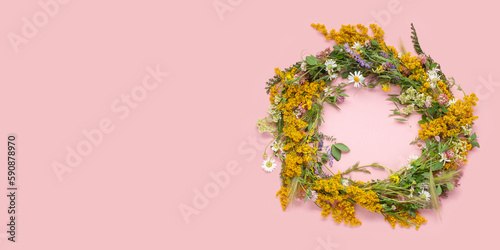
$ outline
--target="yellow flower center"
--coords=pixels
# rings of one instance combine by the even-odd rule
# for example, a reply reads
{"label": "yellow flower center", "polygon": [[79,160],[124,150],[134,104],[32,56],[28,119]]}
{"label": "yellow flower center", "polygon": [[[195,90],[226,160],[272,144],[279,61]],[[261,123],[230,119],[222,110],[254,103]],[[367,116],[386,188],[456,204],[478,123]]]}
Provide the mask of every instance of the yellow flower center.
{"label": "yellow flower center", "polygon": [[355,82],[359,82],[360,78],[359,80],[359,77],[356,76],[353,78]]}
{"label": "yellow flower center", "polygon": [[267,169],[268,168],[271,168],[272,166],[272,162],[270,161],[269,160],[266,164]]}

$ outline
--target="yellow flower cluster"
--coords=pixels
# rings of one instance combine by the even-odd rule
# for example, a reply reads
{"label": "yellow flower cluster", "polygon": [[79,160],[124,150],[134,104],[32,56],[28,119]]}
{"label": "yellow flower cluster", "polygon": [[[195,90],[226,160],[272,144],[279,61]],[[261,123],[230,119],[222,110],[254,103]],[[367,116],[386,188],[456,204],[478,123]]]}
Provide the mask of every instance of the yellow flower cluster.
{"label": "yellow flower cluster", "polygon": [[380,213],[382,207],[379,202],[377,194],[370,190],[364,190],[356,186],[360,183],[356,183],[350,186],[344,186],[340,183],[341,173],[339,172],[329,179],[320,179],[315,181],[312,188],[318,192],[317,204],[322,208],[322,216],[326,217],[332,214],[332,216],[337,223],[345,222],[343,223],[353,226],[362,224],[355,216],[354,203],[358,204],[362,207],[372,212]]}
{"label": "yellow flower cluster", "polygon": [[[294,83],[282,84],[283,91],[284,93],[282,98],[287,101],[281,102],[277,107],[282,111],[284,124],[283,131],[285,136],[290,139],[284,146],[283,149],[288,152],[285,161],[285,170],[283,175],[287,177],[300,176],[301,172],[301,165],[306,163],[311,160],[316,153],[316,149],[310,146],[308,141],[302,141],[306,135],[304,128],[308,126],[308,124],[295,116],[294,111],[297,107],[301,107],[305,110],[309,110],[312,106],[313,98],[320,97],[318,93],[324,89],[325,83],[324,81],[318,81],[312,82],[306,81],[303,85],[295,84]],[[286,73],[279,72],[280,76],[284,74],[284,78],[293,78],[296,71],[292,70],[292,75],[287,76]],[[273,91],[277,93],[273,86],[271,90],[272,101],[274,101]]]}
{"label": "yellow flower cluster", "polygon": [[438,81],[437,85],[439,89],[440,89],[442,93],[446,95],[448,98],[449,99],[453,98],[452,97],[452,96],[449,90],[448,89],[447,84],[442,81]]}
{"label": "yellow flower cluster", "polygon": [[410,52],[405,53],[407,54],[402,55],[400,59],[402,64],[399,69],[400,72],[404,72],[403,67],[404,67],[409,70],[409,74],[403,74],[405,75],[410,79],[414,80],[415,81],[419,81],[423,78],[425,80],[427,79],[427,75],[425,71],[422,67],[421,62],[419,58],[415,56],[411,56]]}
{"label": "yellow flower cluster", "polygon": [[282,208],[285,212],[288,203],[289,201],[290,186],[289,185],[289,179],[285,179],[284,178],[283,183],[279,191],[277,192],[276,197],[279,197]]}
{"label": "yellow flower cluster", "polygon": [[470,96],[465,96],[463,101],[459,100],[450,106],[447,113],[442,117],[437,118],[427,123],[421,125],[422,129],[418,131],[419,137],[423,140],[433,136],[440,136],[446,138],[454,135],[460,132],[462,126],[472,125],[474,120],[475,120],[479,117],[473,115],[473,109],[472,107],[477,105],[476,101],[479,100],[473,92]]}
{"label": "yellow flower cluster", "polygon": [[[319,97],[319,93],[325,88],[325,81],[315,81],[313,82],[305,81],[302,85],[292,81],[298,69],[294,68],[289,72],[284,72],[277,68],[274,71],[281,81],[270,88],[270,101],[272,105],[276,105],[283,115],[283,132],[285,137],[283,150],[287,152],[283,168],[282,176],[285,177],[281,189],[276,193],[280,199],[283,210],[285,210],[290,199],[290,191],[289,180],[295,176],[300,176],[302,172],[302,167],[316,156],[317,147],[312,147],[309,140],[303,140],[306,136],[305,128],[308,127],[308,123],[297,117],[295,113],[297,109],[301,109],[305,111],[311,109],[314,99]],[[279,103],[275,103],[276,98],[278,98]]]}
{"label": "yellow flower cluster", "polygon": [[390,178],[391,182],[396,184],[399,183],[400,179],[398,175],[390,175]]}
{"label": "yellow flower cluster", "polygon": [[374,24],[370,24],[370,27],[373,33],[373,37],[368,35],[368,28],[362,24],[354,25],[342,25],[338,33],[333,28],[329,33],[324,24],[311,24],[311,26],[323,34],[327,40],[334,39],[337,44],[342,45],[349,42],[349,45],[353,45],[356,42],[363,43],[367,40],[377,40],[381,45],[385,44],[383,40],[384,32],[378,25]]}
{"label": "yellow flower cluster", "polygon": [[314,24],[314,23],[310,25],[324,35],[327,40],[333,39],[332,38],[329,34],[325,26],[326,25],[320,24]]}
{"label": "yellow flower cluster", "polygon": [[416,230],[418,230],[421,224],[423,224],[427,222],[427,221],[424,217],[420,216],[418,212],[416,214],[415,219],[411,216],[406,212],[397,217],[389,215],[385,216],[385,221],[388,221],[390,225],[394,228],[395,228],[397,222],[398,223],[402,226],[408,228],[412,225],[414,225]]}

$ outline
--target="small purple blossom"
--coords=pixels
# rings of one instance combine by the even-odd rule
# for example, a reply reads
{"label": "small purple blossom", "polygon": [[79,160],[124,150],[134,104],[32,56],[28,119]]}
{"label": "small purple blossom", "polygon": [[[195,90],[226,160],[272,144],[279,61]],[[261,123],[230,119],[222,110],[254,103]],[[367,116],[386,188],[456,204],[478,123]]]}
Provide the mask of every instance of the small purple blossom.
{"label": "small purple blossom", "polygon": [[385,58],[389,58],[389,55],[387,53],[383,52],[381,52],[380,55]]}
{"label": "small purple blossom", "polygon": [[345,101],[345,97],[343,96],[338,96],[337,99],[338,104],[339,103],[343,103]]}
{"label": "small purple blossom", "polygon": [[370,69],[371,68],[370,64],[363,60],[358,53],[357,53],[350,48],[348,43],[345,43],[344,45],[344,49],[348,52],[350,56],[356,60],[361,67],[366,67],[364,68]]}
{"label": "small purple blossom", "polygon": [[382,65],[383,69],[387,70],[388,69],[396,69],[396,66],[393,64],[389,62],[384,62]]}
{"label": "small purple blossom", "polygon": [[333,156],[332,156],[330,147],[327,147],[327,154],[329,158],[329,164],[331,168],[333,164]]}

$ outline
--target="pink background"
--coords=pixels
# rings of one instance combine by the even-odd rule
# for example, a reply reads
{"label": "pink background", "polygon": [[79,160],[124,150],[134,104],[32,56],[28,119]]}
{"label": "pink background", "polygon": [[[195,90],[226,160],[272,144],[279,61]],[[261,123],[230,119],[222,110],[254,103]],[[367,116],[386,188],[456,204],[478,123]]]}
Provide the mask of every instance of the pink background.
{"label": "pink background", "polygon": [[[49,17],[38,3],[50,0],[26,0],[0,2],[0,76],[1,144],[6,143],[8,133],[17,133],[18,153],[17,243],[6,240],[7,197],[0,191],[0,249],[362,249],[368,247],[390,249],[448,249],[491,248],[498,245],[497,179],[500,174],[497,161],[499,135],[496,130],[500,105],[498,31],[498,5],[493,1],[431,1],[391,0],[369,1],[312,1],[306,2],[247,0],[169,1],[152,0],[134,1],[59,1]],[[476,92],[480,99],[476,114],[480,117],[475,126],[482,149],[471,152],[461,186],[443,201],[442,220],[429,211],[423,213],[429,222],[418,231],[397,227],[394,231],[381,217],[359,209],[358,214],[364,225],[353,228],[320,217],[320,210],[310,203],[293,206],[283,213],[275,194],[279,187],[279,170],[267,175],[261,168],[263,148],[270,138],[259,134],[254,125],[257,118],[265,116],[268,104],[264,88],[275,67],[285,67],[330,45],[309,24],[318,22],[337,29],[343,24],[369,23],[377,20],[385,30],[387,43],[397,45],[400,40],[410,49],[410,22],[415,23],[424,51],[440,62],[445,73],[456,78],[467,93]],[[416,148],[407,144],[417,135],[416,119],[401,124],[387,117],[393,105],[385,101],[385,94],[378,90],[348,91],[351,96],[342,106],[342,112],[327,109],[325,133],[335,136],[352,149],[335,168],[343,169],[359,160],[362,164],[377,162],[397,169]],[[111,127],[75,166],[59,180],[53,169],[55,162],[66,165],[67,148],[74,149],[88,141],[82,131],[96,131],[102,120]],[[8,39],[14,35],[22,36],[24,17],[40,26],[25,37],[24,43],[13,45]],[[156,66],[169,75],[158,78],[162,81],[147,90],[140,84]],[[0,190],[6,189],[6,166],[0,172]],[[188,207],[194,214],[183,216],[179,209]],[[210,197],[203,201],[196,192],[207,192]],[[133,98],[127,105],[123,98],[132,94]],[[214,173],[221,178],[218,184],[213,178]],[[375,171],[382,178],[387,173]],[[155,84],[152,77],[145,83]]]}

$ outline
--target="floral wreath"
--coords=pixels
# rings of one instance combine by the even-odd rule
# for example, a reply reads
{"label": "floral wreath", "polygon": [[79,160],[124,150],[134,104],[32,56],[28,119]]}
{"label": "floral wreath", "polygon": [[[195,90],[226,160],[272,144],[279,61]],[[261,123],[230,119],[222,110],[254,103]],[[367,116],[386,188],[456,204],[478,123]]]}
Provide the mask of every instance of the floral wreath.
{"label": "floral wreath", "polygon": [[[463,100],[457,100],[450,89],[455,86],[459,91],[463,91],[453,78],[447,78],[441,70],[440,65],[422,51],[415,29],[412,23],[412,44],[418,56],[413,56],[402,47],[400,54],[394,47],[386,45],[383,39],[384,31],[375,24],[369,24],[373,36],[368,35],[368,28],[363,25],[343,25],[338,32],[332,29],[329,33],[323,24],[311,24],[329,40],[333,39],[338,44],[313,56],[308,56],[285,70],[275,69],[275,76],[267,82],[266,90],[270,97],[269,115],[256,123],[260,132],[270,132],[274,138],[269,145],[273,152],[269,157],[264,153],[263,169],[271,173],[276,167],[275,157],[281,161],[281,187],[276,196],[280,199],[283,210],[295,199],[310,200],[322,209],[322,217],[331,215],[337,223],[343,222],[351,226],[362,225],[355,215],[354,203],[372,212],[382,214],[394,229],[397,222],[404,227],[414,226],[417,230],[427,220],[418,214],[420,209],[434,209],[439,212],[440,198],[459,185],[468,152],[475,147],[479,147],[476,134],[472,132],[472,126],[477,117],[472,115],[477,99],[476,94],[464,95]],[[342,153],[351,151],[346,145],[320,132],[324,103],[337,107],[348,95],[344,93],[346,86],[351,84],[357,88],[382,86],[382,90],[389,91],[393,85],[401,88],[400,95],[388,95],[396,107],[390,116],[399,116],[396,120],[407,121],[406,117],[416,113],[421,114],[419,136],[410,144],[417,144],[421,152],[421,156],[409,156],[407,165],[396,171],[376,163],[365,165],[356,164],[342,172],[333,173],[330,169],[334,160],[340,161]],[[367,172],[369,167],[389,170],[390,174],[386,179],[365,182],[353,180],[347,175],[352,172]],[[349,81],[337,83],[333,82],[338,76]]]}

